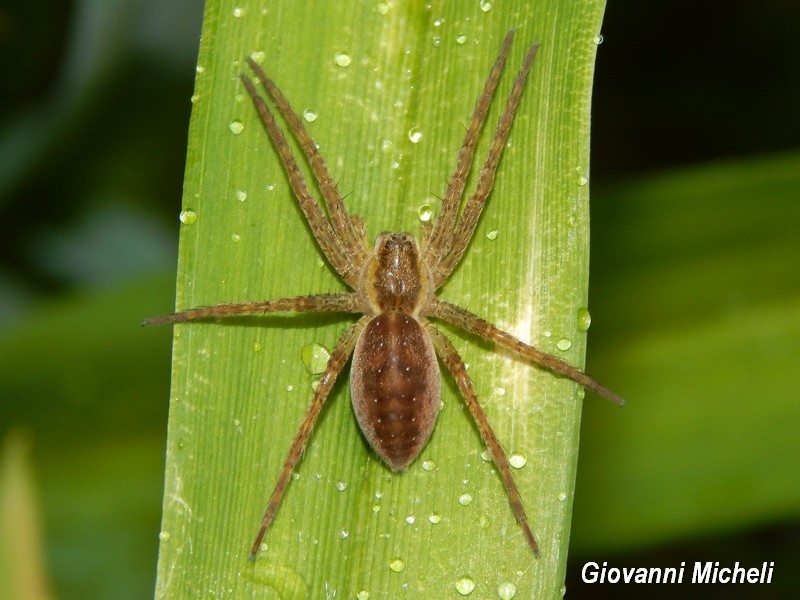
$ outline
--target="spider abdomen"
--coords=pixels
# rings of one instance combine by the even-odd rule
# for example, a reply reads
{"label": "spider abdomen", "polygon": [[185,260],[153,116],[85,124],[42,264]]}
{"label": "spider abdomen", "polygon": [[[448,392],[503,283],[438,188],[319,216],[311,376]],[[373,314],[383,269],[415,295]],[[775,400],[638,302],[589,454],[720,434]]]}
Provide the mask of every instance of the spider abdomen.
{"label": "spider abdomen", "polygon": [[420,322],[412,316],[397,312],[387,312],[374,317],[365,327],[359,337],[354,350],[351,377],[351,398],[357,421],[368,442],[393,471],[403,471],[419,454],[429,438],[434,427],[440,404],[440,378],[436,355],[431,341]]}

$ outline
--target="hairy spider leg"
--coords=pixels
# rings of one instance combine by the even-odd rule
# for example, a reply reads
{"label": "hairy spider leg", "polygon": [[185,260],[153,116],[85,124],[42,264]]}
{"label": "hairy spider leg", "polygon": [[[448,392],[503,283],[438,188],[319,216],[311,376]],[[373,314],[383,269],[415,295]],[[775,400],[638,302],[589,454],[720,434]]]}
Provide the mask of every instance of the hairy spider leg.
{"label": "hairy spider leg", "polygon": [[277,482],[268,502],[259,530],[250,552],[250,558],[254,560],[277,511],[285,492],[293,470],[302,455],[323,406],[329,395],[334,382],[349,359],[352,353],[359,335],[371,318],[364,315],[343,334],[332,351],[328,362],[315,390],[311,404],[308,408],[298,431],[290,447],[288,454],[279,474]]}
{"label": "hairy spider leg", "polygon": [[335,293],[327,294],[308,295],[252,302],[234,303],[226,303],[183,310],[170,315],[155,316],[143,320],[142,325],[155,325],[173,323],[178,323],[239,316],[258,315],[274,312],[335,312],[356,313],[362,311],[359,296],[355,293]]}
{"label": "hairy spider leg", "polygon": [[330,222],[314,197],[310,194],[302,174],[282,131],[278,126],[266,102],[258,93],[253,83],[244,73],[240,77],[256,109],[286,172],[292,189],[319,245],[331,265],[352,288],[357,288],[361,264],[357,262],[357,255],[349,255],[338,238]]}
{"label": "hairy spider leg", "polygon": [[277,85],[268,77],[260,66],[249,56],[247,62],[270,96],[298,143],[308,162],[317,181],[328,211],[333,228],[348,255],[355,255],[355,263],[364,264],[371,249],[363,230],[359,231],[358,226],[353,223],[347,211],[340,193],[335,182],[331,176],[324,160],[301,120]]}
{"label": "hairy spider leg", "polygon": [[564,376],[620,406],[624,405],[624,400],[619,396],[603,386],[580,370],[559,358],[531,346],[467,310],[440,299],[434,299],[433,307],[429,314],[475,335],[494,342],[515,354],[557,374]]}
{"label": "hairy spider leg", "polygon": [[474,157],[479,135],[485,123],[494,95],[502,74],[515,32],[513,29],[508,32],[484,86],[483,90],[477,101],[461,147],[458,154],[456,167],[448,182],[442,201],[438,217],[429,234],[423,236],[423,255],[426,262],[433,271],[438,271],[438,262],[449,253],[454,228],[459,208]]}
{"label": "hairy spider leg", "polygon": [[475,191],[464,206],[458,223],[452,231],[452,238],[447,255],[441,259],[434,272],[434,287],[439,287],[447,278],[464,255],[486,201],[491,192],[498,165],[508,138],[515,114],[520,102],[526,81],[538,49],[538,45],[534,44],[529,49],[509,95],[505,109],[500,118],[494,134],[483,166],[479,174]]}
{"label": "hairy spider leg", "polygon": [[426,329],[432,340],[437,354],[444,363],[453,377],[460,391],[466,405],[479,430],[481,437],[488,448],[493,461],[498,468],[500,474],[514,514],[534,555],[538,558],[540,553],[538,544],[529,524],[519,491],[513,478],[507,457],[480,404],[472,382],[467,373],[464,362],[453,345],[447,337],[430,324],[425,323]]}

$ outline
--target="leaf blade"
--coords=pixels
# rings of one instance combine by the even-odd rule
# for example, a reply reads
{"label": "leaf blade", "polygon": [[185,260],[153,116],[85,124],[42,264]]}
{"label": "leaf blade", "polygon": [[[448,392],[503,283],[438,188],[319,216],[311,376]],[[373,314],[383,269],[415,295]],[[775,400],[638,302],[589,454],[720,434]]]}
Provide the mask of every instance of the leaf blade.
{"label": "leaf blade", "polygon": [[[264,67],[301,114],[308,107],[319,117],[308,126],[347,197],[348,210],[366,219],[370,235],[385,229],[418,230],[420,207],[437,204],[432,196],[449,174],[471,106],[508,27],[518,27],[517,39],[499,94],[505,94],[528,42],[541,35],[543,50],[534,68],[491,201],[466,258],[442,294],[496,321],[576,363],[583,352],[584,334],[576,327],[578,309],[586,304],[588,187],[579,183],[588,173],[588,97],[601,2],[579,12],[565,2],[552,2],[552,11],[520,17],[522,5],[495,6],[483,21],[481,8],[390,6],[386,15],[318,4],[294,12],[279,5],[238,23],[217,4],[207,15],[191,141],[198,144],[188,165],[184,207],[194,209],[198,220],[182,232],[179,307],[344,289],[323,265],[290,197],[280,166],[234,80],[239,58],[258,50],[267,57]],[[233,588],[277,595],[320,594],[324,581],[351,597],[362,591],[438,595],[469,578],[481,591],[511,583],[527,593],[557,597],[562,587],[579,417],[575,386],[456,336],[494,425],[509,448],[528,459],[517,475],[532,522],[544,544],[544,559],[535,562],[521,535],[493,467],[479,457],[482,445],[450,382],[432,441],[409,472],[393,477],[369,451],[355,427],[342,381],[336,386],[256,564],[242,567],[247,545],[308,400],[312,379],[298,358],[303,347],[314,342],[331,349],[347,320],[303,316],[176,327],[164,524],[157,596],[165,597],[213,586],[225,572],[243,572]],[[504,100],[496,98],[490,117],[491,130]],[[226,125],[241,122],[241,135],[232,136]],[[498,548],[489,561],[478,548]],[[508,270],[495,268],[499,256]]]}

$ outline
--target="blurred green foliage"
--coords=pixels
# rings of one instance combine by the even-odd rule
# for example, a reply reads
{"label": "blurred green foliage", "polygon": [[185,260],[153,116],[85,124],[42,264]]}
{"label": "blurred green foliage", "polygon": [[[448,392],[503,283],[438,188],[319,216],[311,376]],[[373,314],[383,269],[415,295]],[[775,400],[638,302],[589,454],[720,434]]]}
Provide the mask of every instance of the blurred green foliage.
{"label": "blurred green foliage", "polygon": [[[795,467],[800,444],[796,434],[800,414],[795,391],[800,385],[800,370],[794,368],[800,355],[800,280],[796,276],[800,242],[796,190],[800,189],[800,154],[681,170],[609,188],[597,194],[594,221],[613,233],[603,251],[594,255],[602,282],[593,289],[594,314],[610,314],[600,320],[598,342],[591,345],[590,367],[609,381],[622,381],[624,395],[633,399],[620,418],[588,405],[582,450],[587,458],[578,486],[593,492],[579,494],[573,547],[582,551],[636,546],[645,540],[651,545],[704,533],[741,529],[753,523],[773,523],[796,516],[800,505],[800,478]],[[612,314],[624,305],[625,318]],[[635,258],[627,251],[636,247]]]}

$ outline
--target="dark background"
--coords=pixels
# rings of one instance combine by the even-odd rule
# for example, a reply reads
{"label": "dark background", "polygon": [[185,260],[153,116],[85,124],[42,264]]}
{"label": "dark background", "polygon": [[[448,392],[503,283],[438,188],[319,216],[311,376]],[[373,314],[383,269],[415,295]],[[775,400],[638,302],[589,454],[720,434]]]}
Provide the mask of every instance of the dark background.
{"label": "dark background", "polygon": [[[177,224],[202,4],[199,0],[110,2],[99,8],[88,3],[50,0],[0,8],[0,335],[14,337],[18,324],[53,323],[52,316],[84,299],[119,294],[129,282],[150,282],[162,295],[152,310],[168,308],[177,250]],[[797,150],[800,137],[800,3],[791,0],[731,1],[725,3],[612,1],[608,4],[598,56],[593,107],[592,191],[601,197],[605,186],[685,166]],[[760,565],[766,556],[776,558],[776,585],[766,591],[747,586],[680,588],[680,592],[727,598],[788,597],[780,591],[799,581],[794,566],[800,558],[800,524],[791,521],[754,524],[722,535],[684,539],[656,547],[647,544],[614,554],[571,556],[567,583],[568,597],[673,597],[679,592],[667,587],[588,586],[580,583],[580,568],[586,560],[608,561],[613,566],[670,566],[699,559]],[[165,432],[169,370],[169,331],[144,334],[152,353],[133,370],[152,381],[150,392],[128,399],[129,409],[110,432],[103,415],[107,405],[75,406],[74,422],[96,419],[96,436],[152,436],[156,449]],[[12,382],[7,389],[25,402],[2,401],[0,431],[5,437],[10,424],[24,423],[22,436],[31,434],[33,463],[57,451],[59,441],[67,438],[70,423],[41,416],[40,409],[51,388],[23,391]],[[150,554],[133,560],[130,587],[115,583],[119,598],[144,580],[152,586],[160,504],[159,478],[142,476],[150,508],[134,515],[153,547]],[[46,554],[55,589],[61,597],[82,597],[81,585],[70,569],[69,530],[46,520]],[[605,243],[616,219],[613,205],[594,201],[592,295],[602,298],[604,275],[616,266]],[[110,539],[95,542],[124,547],[128,536],[108,514]],[[58,506],[61,488],[42,492],[45,513]],[[80,394],[66,385],[66,401]],[[141,307],[119,308],[137,315]],[[73,331],[56,317],[55,325]]]}

